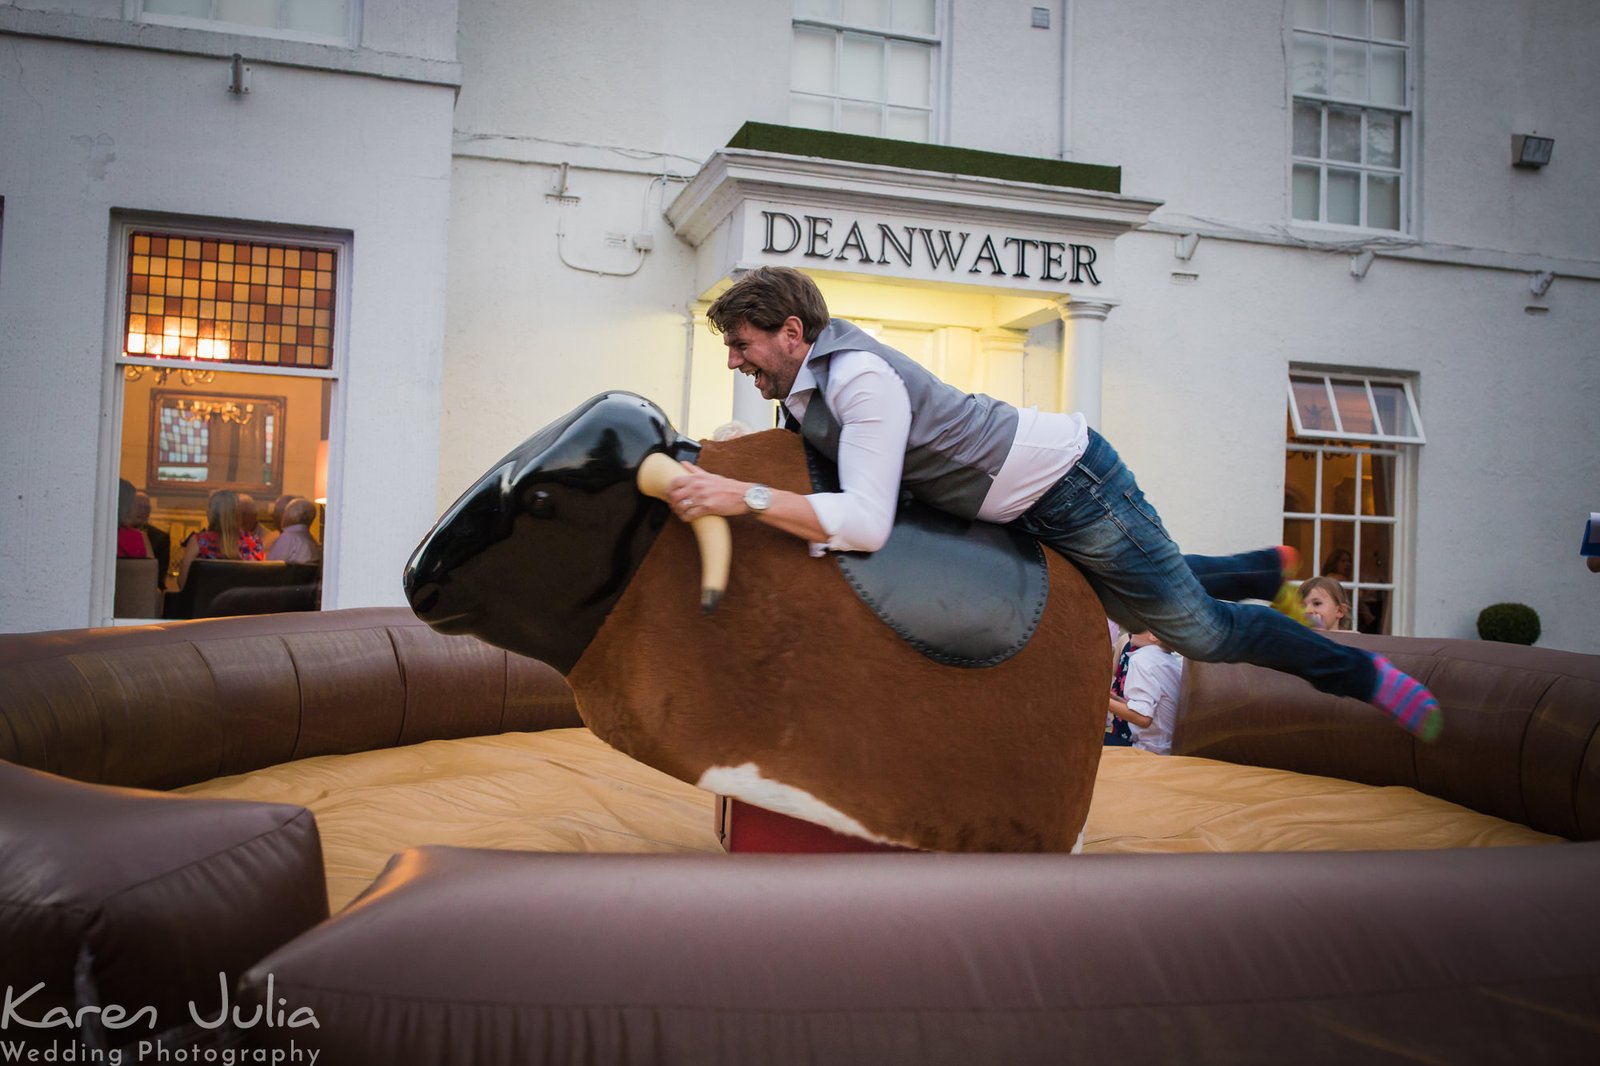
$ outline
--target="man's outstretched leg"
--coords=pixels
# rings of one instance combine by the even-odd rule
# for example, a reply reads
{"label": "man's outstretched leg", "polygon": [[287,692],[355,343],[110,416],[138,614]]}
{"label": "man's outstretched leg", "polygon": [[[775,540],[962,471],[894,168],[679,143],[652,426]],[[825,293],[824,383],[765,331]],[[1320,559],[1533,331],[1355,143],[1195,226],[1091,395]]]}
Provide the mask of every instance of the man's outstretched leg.
{"label": "man's outstretched leg", "polygon": [[1302,677],[1323,692],[1372,702],[1404,728],[1425,740],[1435,739],[1443,722],[1434,696],[1384,658],[1331,640],[1269,608],[1221,602],[1208,595],[1114,450],[1098,433],[1091,433],[1089,449],[1072,470],[1017,521],[1020,528],[1059,551],[1082,568],[1113,619],[1126,628],[1151,630],[1176,652],[1199,661],[1247,662]]}

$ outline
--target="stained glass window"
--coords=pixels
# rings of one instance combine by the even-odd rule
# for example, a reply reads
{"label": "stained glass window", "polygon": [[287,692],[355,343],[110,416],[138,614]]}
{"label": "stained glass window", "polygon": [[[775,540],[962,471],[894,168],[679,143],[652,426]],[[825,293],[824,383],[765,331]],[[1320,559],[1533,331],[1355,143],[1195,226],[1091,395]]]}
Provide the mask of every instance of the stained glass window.
{"label": "stained glass window", "polygon": [[124,356],[327,369],[332,366],[337,250],[240,239],[225,239],[134,231],[129,237]]}

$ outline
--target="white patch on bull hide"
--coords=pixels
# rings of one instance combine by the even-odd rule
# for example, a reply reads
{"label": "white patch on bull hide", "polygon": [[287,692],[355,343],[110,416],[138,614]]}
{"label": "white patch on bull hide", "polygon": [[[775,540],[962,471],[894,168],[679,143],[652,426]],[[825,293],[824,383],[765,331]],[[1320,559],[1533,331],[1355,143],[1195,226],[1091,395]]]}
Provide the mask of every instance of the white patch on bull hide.
{"label": "white patch on bull hide", "polygon": [[697,783],[698,788],[731,797],[770,810],[824,826],[842,834],[878,843],[891,844],[901,843],[870,832],[857,821],[802,790],[764,777],[756,764],[748,762],[736,767],[713,767],[705,771]]}
{"label": "white patch on bull hide", "polygon": [[1070,854],[1077,855],[1082,854],[1085,844],[1085,829],[1080,831],[1074,844],[1070,850]]}

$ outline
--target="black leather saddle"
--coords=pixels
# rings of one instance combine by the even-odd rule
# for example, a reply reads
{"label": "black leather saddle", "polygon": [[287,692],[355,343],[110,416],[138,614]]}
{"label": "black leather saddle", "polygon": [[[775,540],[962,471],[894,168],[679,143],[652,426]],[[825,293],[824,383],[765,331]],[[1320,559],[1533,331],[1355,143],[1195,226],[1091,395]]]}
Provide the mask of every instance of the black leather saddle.
{"label": "black leather saddle", "polygon": [[[876,552],[832,552],[846,580],[864,602],[901,638],[935,662],[962,667],[988,667],[1004,661],[1023,648],[1035,631],[1048,597],[1048,572],[1042,546],[1032,538],[1007,526],[962,519],[902,496],[888,542]],[[814,492],[839,491],[837,467],[807,443],[806,452]]]}

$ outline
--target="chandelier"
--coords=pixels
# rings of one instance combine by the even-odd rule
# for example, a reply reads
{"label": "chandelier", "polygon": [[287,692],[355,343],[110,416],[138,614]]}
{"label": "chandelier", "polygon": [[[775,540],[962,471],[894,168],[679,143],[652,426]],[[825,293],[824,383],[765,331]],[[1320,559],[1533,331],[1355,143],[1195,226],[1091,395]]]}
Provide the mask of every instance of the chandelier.
{"label": "chandelier", "polygon": [[147,371],[155,374],[155,385],[164,387],[175,372],[184,386],[193,386],[199,384],[209,384],[214,381],[216,371],[209,369],[196,369],[189,367],[151,367],[136,365],[124,365],[125,380],[131,382],[140,380]]}
{"label": "chandelier", "polygon": [[192,422],[204,422],[212,418],[241,425],[247,424],[253,416],[254,403],[247,403],[241,408],[239,404],[231,401],[179,400],[176,409],[180,417]]}

